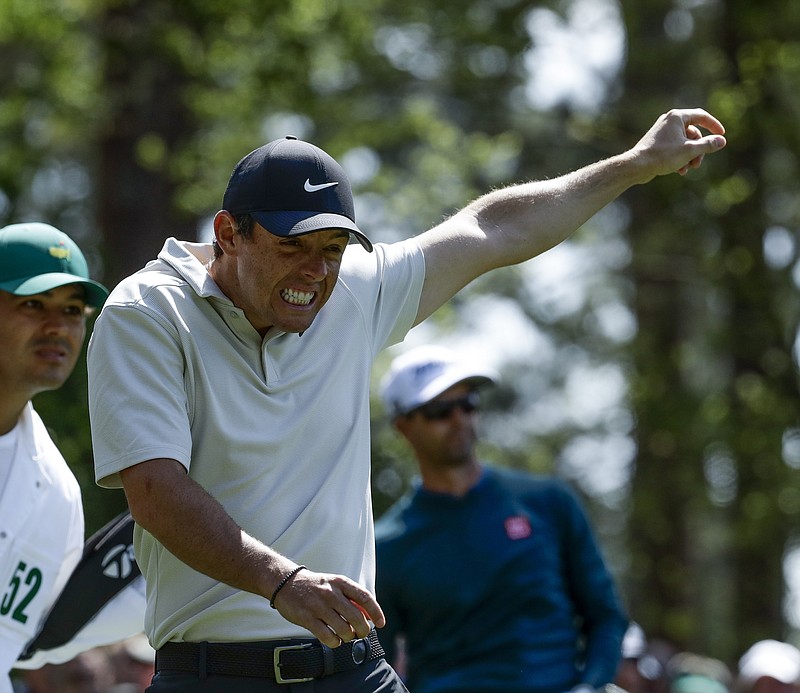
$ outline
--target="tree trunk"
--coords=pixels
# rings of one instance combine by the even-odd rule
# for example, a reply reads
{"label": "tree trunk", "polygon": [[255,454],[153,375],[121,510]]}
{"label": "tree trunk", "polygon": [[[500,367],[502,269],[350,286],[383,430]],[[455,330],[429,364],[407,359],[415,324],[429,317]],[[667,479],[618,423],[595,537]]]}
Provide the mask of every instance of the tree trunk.
{"label": "tree trunk", "polygon": [[[184,101],[183,88],[187,81],[184,69],[177,59],[168,54],[162,31],[180,20],[174,17],[158,17],[157,10],[146,3],[124,2],[106,6],[99,20],[108,114],[106,130],[99,134],[98,186],[97,219],[105,235],[106,281],[113,285],[155,257],[168,236],[194,240],[199,220],[181,214],[175,204],[176,183],[175,156],[183,143],[194,136],[194,120]],[[181,12],[182,4],[161,5],[161,11]]]}

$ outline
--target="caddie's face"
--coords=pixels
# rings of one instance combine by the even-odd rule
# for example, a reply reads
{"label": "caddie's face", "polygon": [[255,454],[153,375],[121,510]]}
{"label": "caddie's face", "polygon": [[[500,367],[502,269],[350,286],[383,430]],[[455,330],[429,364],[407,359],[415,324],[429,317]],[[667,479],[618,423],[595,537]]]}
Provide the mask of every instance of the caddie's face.
{"label": "caddie's face", "polygon": [[243,310],[253,326],[263,335],[272,326],[287,332],[301,332],[306,330],[329,298],[336,284],[343,255],[349,240],[349,234],[341,230],[326,230],[293,237],[275,236],[256,224],[251,239],[246,242],[246,251],[238,255],[238,283],[239,295],[233,298],[235,304]]}
{"label": "caddie's face", "polygon": [[71,373],[78,359],[86,332],[86,305],[84,288],[79,284],[68,284],[43,293],[27,296],[19,296],[0,290],[0,380],[3,384],[2,397],[13,397],[23,402],[40,392],[59,388]]}

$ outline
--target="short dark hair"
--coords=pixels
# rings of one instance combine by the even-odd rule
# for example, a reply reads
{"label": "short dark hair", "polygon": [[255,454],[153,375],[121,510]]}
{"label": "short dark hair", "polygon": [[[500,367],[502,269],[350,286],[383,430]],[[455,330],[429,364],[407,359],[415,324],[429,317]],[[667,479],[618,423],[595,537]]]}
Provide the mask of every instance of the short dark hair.
{"label": "short dark hair", "polygon": [[[244,238],[248,239],[252,238],[255,225],[255,222],[252,216],[248,213],[242,213],[244,214],[234,215],[234,220],[236,224],[236,231],[241,234]],[[212,243],[214,256],[214,260],[222,256],[223,252],[215,239]]]}

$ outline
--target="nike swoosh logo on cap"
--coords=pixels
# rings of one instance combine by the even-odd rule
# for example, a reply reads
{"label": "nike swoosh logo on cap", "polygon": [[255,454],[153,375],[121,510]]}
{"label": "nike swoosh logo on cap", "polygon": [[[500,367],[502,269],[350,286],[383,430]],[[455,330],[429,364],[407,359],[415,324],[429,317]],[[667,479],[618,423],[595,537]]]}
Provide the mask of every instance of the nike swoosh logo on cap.
{"label": "nike swoosh logo on cap", "polygon": [[311,184],[310,179],[306,179],[304,186],[304,190],[308,192],[314,192],[330,187],[338,185],[338,181],[325,183],[321,184]]}

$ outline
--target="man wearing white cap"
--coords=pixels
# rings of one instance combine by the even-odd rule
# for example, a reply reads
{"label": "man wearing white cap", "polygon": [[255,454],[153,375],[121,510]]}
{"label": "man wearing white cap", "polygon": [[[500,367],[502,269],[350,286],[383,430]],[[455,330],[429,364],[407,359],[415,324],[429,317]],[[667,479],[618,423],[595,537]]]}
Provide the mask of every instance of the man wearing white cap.
{"label": "man wearing white cap", "polygon": [[419,466],[422,482],[377,522],[377,596],[388,621],[381,635],[389,658],[395,655],[395,638],[402,635],[405,641],[408,688],[416,693],[558,693],[578,689],[593,690],[613,681],[627,622],[585,514],[573,493],[556,479],[481,465],[475,452],[479,388],[496,380],[492,370],[440,347],[423,346],[396,358],[382,383],[382,396],[395,426],[412,448]]}
{"label": "man wearing white cap", "polygon": [[800,689],[800,650],[792,644],[772,639],[765,639],[754,644],[743,654],[739,661],[735,692],[740,693],[798,693]]}

